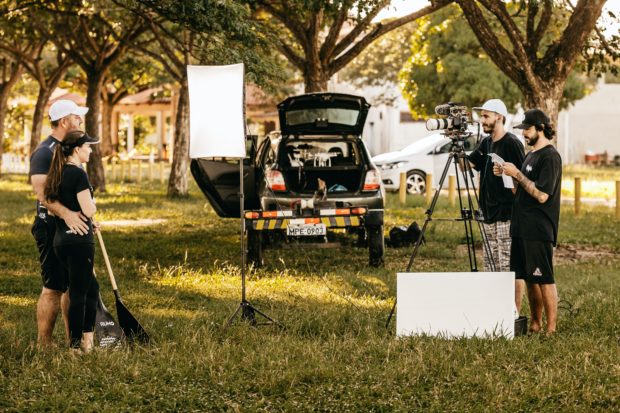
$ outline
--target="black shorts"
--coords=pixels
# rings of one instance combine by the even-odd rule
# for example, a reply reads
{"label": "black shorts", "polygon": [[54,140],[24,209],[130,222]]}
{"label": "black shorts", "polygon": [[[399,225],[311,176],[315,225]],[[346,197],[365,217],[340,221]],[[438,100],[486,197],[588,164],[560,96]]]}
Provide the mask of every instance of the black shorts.
{"label": "black shorts", "polygon": [[555,284],[553,270],[553,247],[552,242],[548,241],[525,240],[521,238],[513,237],[511,247],[510,270],[515,272],[516,279],[524,279],[527,283],[546,284]]}
{"label": "black shorts", "polygon": [[35,239],[39,252],[39,256],[43,286],[49,289],[60,292],[66,292],[68,288],[68,276],[67,272],[55,254],[53,246],[53,241],[56,227],[54,217],[48,216],[44,219],[37,216],[32,227],[31,231]]}

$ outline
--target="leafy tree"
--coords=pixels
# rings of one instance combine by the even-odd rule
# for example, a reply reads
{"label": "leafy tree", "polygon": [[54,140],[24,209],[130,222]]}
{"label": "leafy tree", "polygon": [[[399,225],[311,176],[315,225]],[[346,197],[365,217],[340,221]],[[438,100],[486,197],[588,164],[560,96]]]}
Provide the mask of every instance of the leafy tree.
{"label": "leafy tree", "polygon": [[510,4],[500,0],[456,0],[475,35],[488,56],[504,74],[514,82],[523,94],[526,108],[538,107],[545,111],[556,124],[562,95],[569,76],[582,53],[591,59],[596,24],[606,0],[579,0],[573,8],[569,1],[563,3],[550,0],[523,0]]}
{"label": "leafy tree", "polygon": [[45,111],[45,107],[51,95],[68,70],[72,63],[67,54],[57,49],[51,41],[51,33],[47,29],[50,24],[49,17],[44,13],[29,13],[25,10],[20,9],[2,17],[6,23],[12,25],[14,29],[20,27],[20,34],[22,42],[30,42],[30,47],[24,48],[15,43],[0,42],[0,49],[14,58],[20,60],[26,71],[38,83],[38,91],[32,121],[32,128],[29,153],[32,153],[41,140],[41,133]]}
{"label": "leafy tree", "polygon": [[348,64],[374,41],[387,33],[443,7],[452,1],[446,0],[435,0],[429,5],[415,12],[388,22],[373,23],[372,21],[382,9],[389,5],[389,0],[247,0],[253,9],[255,18],[263,23],[273,35],[273,40],[278,49],[303,76],[306,92],[322,91],[326,90],[328,80]]}
{"label": "leafy tree", "polygon": [[340,80],[346,81],[359,88],[368,87],[377,87],[381,92],[373,98],[373,103],[393,104],[400,93],[398,86],[399,82],[399,73],[411,55],[409,44],[411,44],[413,34],[419,30],[419,23],[429,17],[420,18],[417,23],[405,25],[388,33],[374,42],[338,74]]}
{"label": "leafy tree", "polygon": [[268,86],[272,80],[278,80],[279,67],[269,59],[269,54],[265,49],[267,45],[261,37],[257,27],[251,22],[247,9],[232,1],[224,1],[213,3],[198,1],[191,1],[180,3],[172,1],[136,0],[131,7],[133,11],[148,23],[149,33],[152,39],[140,48],[143,53],[160,62],[170,75],[179,85],[177,108],[177,116],[175,124],[173,160],[168,187],[168,196],[174,197],[187,195],[188,187],[187,174],[189,158],[189,122],[187,78],[187,64],[227,64],[245,62],[247,80]]}
{"label": "leafy tree", "polygon": [[[450,101],[460,102],[469,106],[476,106],[488,99],[497,97],[503,100],[510,109],[522,102],[523,96],[516,84],[501,71],[486,54],[466,21],[461,15],[457,7],[448,7],[426,18],[411,37],[411,55],[400,75],[402,88],[415,116],[432,116],[434,105]],[[585,76],[572,72],[565,85],[560,107],[563,108],[585,95],[588,85],[584,80]]]}
{"label": "leafy tree", "polygon": [[[141,19],[109,0],[102,0],[84,5],[81,0],[65,0],[52,3],[43,1],[37,6],[51,13],[53,24],[52,33],[53,39],[59,50],[68,55],[86,74],[87,82],[87,95],[86,100],[89,110],[85,117],[85,128],[87,133],[98,136],[100,131],[101,97],[106,75],[112,66],[122,58],[129,49],[131,45],[135,45],[146,27]],[[95,145],[88,166],[89,177],[93,186],[104,193],[106,189],[104,172],[99,145]]]}
{"label": "leafy tree", "polygon": [[[8,109],[7,104],[12,89],[20,79],[24,70],[24,66],[20,58],[4,51],[0,56],[0,167],[4,147],[3,142],[5,134],[5,120]],[[35,47],[35,43],[30,37],[23,37],[24,31],[22,26],[12,24],[3,18],[0,22],[0,43],[13,48],[26,55],[31,55]]]}

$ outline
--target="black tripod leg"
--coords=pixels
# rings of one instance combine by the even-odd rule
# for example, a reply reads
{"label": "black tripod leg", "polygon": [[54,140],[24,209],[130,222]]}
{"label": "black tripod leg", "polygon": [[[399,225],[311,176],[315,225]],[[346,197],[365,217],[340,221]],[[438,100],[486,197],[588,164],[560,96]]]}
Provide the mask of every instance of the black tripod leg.
{"label": "black tripod leg", "polygon": [[[469,216],[467,211],[463,207],[463,198],[461,192],[461,187],[459,175],[458,159],[459,155],[456,155],[455,160],[455,167],[457,171],[456,176],[456,181],[461,215],[461,219],[463,220],[467,246],[468,257],[471,271],[475,271],[475,252],[473,249],[473,240],[471,239],[470,228],[468,225]],[[464,184],[466,189],[468,200],[470,200],[469,190],[467,184],[467,177],[464,169],[466,169],[468,165],[468,161],[465,159],[463,163],[463,169],[460,170],[461,174],[464,178]],[[470,202],[467,205],[471,208]],[[471,214],[471,209],[469,211]]]}
{"label": "black tripod leg", "polygon": [[[493,257],[490,245],[483,222],[475,216],[474,217],[477,222],[483,244],[484,252],[489,259],[489,262],[491,267],[491,271],[496,272],[496,264]],[[479,207],[480,203],[477,191],[475,186],[474,175],[471,165],[467,164],[466,166],[466,170],[469,174],[470,179],[472,184],[472,189],[474,194],[474,198],[476,202],[476,211]],[[472,204],[471,200],[470,196],[470,204]],[[469,194],[469,188],[468,190],[468,196]],[[472,211],[474,210],[472,205]],[[473,235],[473,228],[472,233]]]}
{"label": "black tripod leg", "polygon": [[235,311],[229,318],[226,322],[224,326],[226,328],[228,328],[232,323],[235,318],[242,308],[242,307],[240,304]]}
{"label": "black tripod leg", "polygon": [[[451,152],[447,161],[441,176],[438,187],[435,192],[430,206],[426,212],[427,216],[417,240],[406,270],[406,273],[410,271],[424,236],[428,224],[432,219],[432,215],[436,206],[437,201],[452,161],[455,155],[455,154]],[[385,325],[388,328],[395,310],[397,303],[397,299],[395,299]]]}

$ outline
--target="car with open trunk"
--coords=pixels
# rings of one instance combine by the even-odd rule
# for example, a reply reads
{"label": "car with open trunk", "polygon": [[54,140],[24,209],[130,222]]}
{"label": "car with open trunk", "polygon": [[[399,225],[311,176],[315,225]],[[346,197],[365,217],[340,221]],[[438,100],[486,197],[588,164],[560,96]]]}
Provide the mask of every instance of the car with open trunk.
{"label": "car with open trunk", "polygon": [[[380,176],[362,139],[363,126],[370,106],[363,97],[333,93],[313,93],[288,98],[278,105],[280,131],[271,133],[259,140],[254,137],[247,137],[248,157],[243,161],[244,215],[249,260],[257,266],[263,265],[263,249],[270,247],[315,244],[352,244],[341,240],[356,237],[355,244],[368,247],[369,265],[376,266],[383,264],[384,246],[383,228],[384,208],[384,191]],[[191,172],[199,186],[220,217],[240,218],[239,181],[239,161],[220,158],[202,158],[191,160]]]}

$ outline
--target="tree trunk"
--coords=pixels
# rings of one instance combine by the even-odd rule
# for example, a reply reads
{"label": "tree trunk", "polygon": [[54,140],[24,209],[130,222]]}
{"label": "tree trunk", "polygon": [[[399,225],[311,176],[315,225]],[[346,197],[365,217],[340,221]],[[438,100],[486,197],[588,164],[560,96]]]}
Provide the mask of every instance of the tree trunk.
{"label": "tree trunk", "polygon": [[112,137],[111,126],[112,122],[113,104],[110,97],[105,91],[102,96],[102,113],[101,142],[100,146],[102,157],[110,156],[113,152],[112,141]]}
{"label": "tree trunk", "polygon": [[187,175],[189,159],[189,123],[188,88],[187,79],[185,76],[181,83],[178,100],[175,124],[173,160],[168,185],[168,189],[167,193],[168,197],[178,197],[187,196],[188,192],[188,179]]}
{"label": "tree trunk", "polygon": [[[103,74],[97,70],[93,70],[87,73],[88,82],[87,91],[87,96],[86,100],[89,110],[85,117],[85,129],[87,134],[97,137],[101,135],[99,130],[101,110],[101,99]],[[100,145],[93,145],[92,148],[93,149],[87,167],[90,182],[93,187],[101,192],[106,192],[105,174],[103,165]]]}
{"label": "tree trunk", "polygon": [[44,87],[40,85],[32,121],[32,129],[29,148],[29,153],[32,154],[40,142],[41,140],[41,136],[43,121],[45,114],[45,107],[55,87]]}
{"label": "tree trunk", "polygon": [[562,95],[565,82],[562,82],[561,85],[546,84],[539,90],[529,85],[525,87],[520,87],[525,99],[526,110],[531,109],[538,108],[547,114],[551,120],[553,128],[557,131],[557,123]]}
{"label": "tree trunk", "polygon": [[5,128],[5,120],[7,112],[7,105],[10,92],[12,88],[20,77],[24,69],[21,65],[14,68],[8,80],[4,81],[0,86],[0,175],[1,173],[2,162],[3,148],[3,144]]}
{"label": "tree trunk", "polygon": [[304,79],[305,91],[306,93],[321,92],[326,92],[328,85],[329,77],[321,66],[320,61],[315,64],[309,64],[306,68],[304,72]]}

